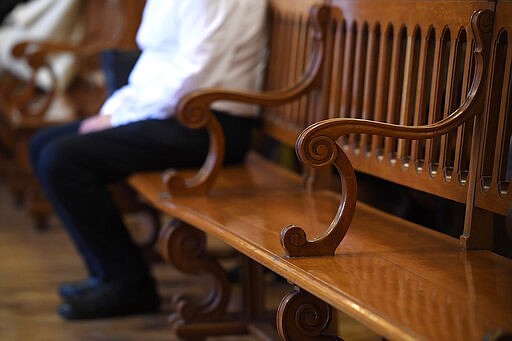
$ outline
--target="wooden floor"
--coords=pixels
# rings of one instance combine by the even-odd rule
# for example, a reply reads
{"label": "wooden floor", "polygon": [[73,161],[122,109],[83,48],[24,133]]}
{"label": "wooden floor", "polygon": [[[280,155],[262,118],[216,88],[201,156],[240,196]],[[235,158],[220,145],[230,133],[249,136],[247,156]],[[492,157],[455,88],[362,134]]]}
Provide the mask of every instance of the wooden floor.
{"label": "wooden floor", "polygon": [[[72,246],[57,219],[53,218],[47,231],[38,232],[33,229],[29,219],[21,208],[16,208],[7,192],[5,183],[0,180],[0,340],[43,340],[62,341],[81,340],[175,340],[169,320],[170,310],[165,304],[160,314],[80,322],[68,322],[61,319],[55,312],[60,300],[56,292],[56,288],[60,282],[84,278],[85,274],[79,257]],[[165,264],[153,266],[154,274],[158,281],[160,294],[165,298],[174,293],[187,293],[198,296],[204,289],[190,278],[178,273]],[[344,315],[338,313],[338,323],[341,335],[345,340],[364,341],[380,340],[377,336]],[[268,281],[269,306],[276,306],[280,298],[290,288],[287,283],[272,281]],[[254,340],[247,336],[210,338],[217,341]],[[235,296],[231,306],[236,307],[238,301]]]}

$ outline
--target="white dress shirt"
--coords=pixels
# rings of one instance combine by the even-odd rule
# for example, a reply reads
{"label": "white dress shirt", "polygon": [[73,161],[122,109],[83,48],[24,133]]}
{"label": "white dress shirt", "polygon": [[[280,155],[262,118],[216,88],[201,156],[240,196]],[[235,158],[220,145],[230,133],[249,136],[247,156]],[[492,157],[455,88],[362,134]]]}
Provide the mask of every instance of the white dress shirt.
{"label": "white dress shirt", "polygon": [[[185,94],[192,90],[213,86],[243,90],[255,90],[259,88],[264,68],[265,50],[265,16],[266,4],[265,0],[147,0],[137,37],[137,43],[143,51],[130,75],[128,84],[115,92],[104,103],[100,113],[112,115],[112,125],[117,126],[149,118],[163,119],[173,115],[178,101]],[[251,116],[256,114],[255,107],[227,102],[220,102],[213,105],[215,109],[229,112],[236,115]]]}

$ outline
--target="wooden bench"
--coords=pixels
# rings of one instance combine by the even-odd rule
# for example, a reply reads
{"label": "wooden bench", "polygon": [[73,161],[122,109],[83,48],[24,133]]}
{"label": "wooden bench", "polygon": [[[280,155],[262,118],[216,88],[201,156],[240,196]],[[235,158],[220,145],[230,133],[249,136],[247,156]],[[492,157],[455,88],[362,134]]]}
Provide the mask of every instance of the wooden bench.
{"label": "wooden bench", "polygon": [[[305,14],[314,1],[288,1],[270,0],[271,40],[266,86],[261,93],[243,93],[222,89],[204,89],[185,96],[180,103],[177,117],[190,128],[208,127],[211,141],[208,157],[201,169],[135,174],[129,183],[150,203],[173,219],[161,230],[158,247],[167,260],[179,270],[211,279],[211,291],[199,305],[186,298],[176,298],[177,334],[184,339],[202,339],[209,335],[252,333],[270,338],[277,337],[264,324],[262,265],[295,284],[295,289],[283,298],[277,314],[277,331],[284,340],[338,339],[328,336],[333,306],[389,340],[498,340],[512,332],[512,261],[489,250],[494,216],[505,215],[510,206],[509,175],[505,175],[510,135],[510,45],[506,45],[511,29],[512,1],[476,1],[377,1],[333,0],[312,8],[309,25]],[[355,170],[465,205],[466,209],[464,226],[460,226],[459,240],[357,201]],[[300,175],[251,151],[244,166],[223,167],[223,134],[208,107],[216,100],[232,100],[262,105],[260,133],[291,147],[297,141],[298,158],[307,166]],[[244,308],[236,317],[226,311],[232,288],[221,265],[205,253],[207,235],[220,239],[244,255],[242,270]],[[262,149],[260,135],[254,149]],[[332,165],[340,175],[333,176]]]}
{"label": "wooden bench", "polygon": [[[65,123],[83,117],[97,113],[105,97],[105,86],[99,58],[101,52],[107,49],[135,49],[135,36],[140,20],[145,0],[99,0],[85,2],[83,10],[84,30],[83,37],[75,44],[56,41],[23,41],[13,47],[13,55],[27,62],[32,69],[32,78],[26,83],[12,76],[6,76],[1,79],[0,90],[0,175],[4,175],[16,201],[20,204],[24,202],[37,227],[43,227],[52,211],[33,178],[28,159],[27,150],[28,141],[35,131],[44,127]],[[49,60],[54,54],[69,54],[75,56],[77,67],[77,73],[70,85],[65,89],[59,87]],[[35,79],[38,72],[46,72],[52,81],[50,89],[45,92],[36,86]]]}

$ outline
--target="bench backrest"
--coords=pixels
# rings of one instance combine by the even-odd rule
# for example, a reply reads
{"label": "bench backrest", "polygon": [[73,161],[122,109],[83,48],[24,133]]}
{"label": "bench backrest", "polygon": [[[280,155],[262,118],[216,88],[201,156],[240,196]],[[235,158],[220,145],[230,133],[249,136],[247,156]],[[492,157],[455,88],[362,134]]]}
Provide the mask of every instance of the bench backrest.
{"label": "bench backrest", "polygon": [[[487,204],[491,210],[480,209],[485,201],[477,186],[486,175],[477,175],[478,168],[488,171],[496,167],[481,162],[484,151],[482,138],[488,130],[485,112],[489,110],[489,74],[490,56],[510,67],[504,52],[490,53],[496,2],[483,0],[470,1],[404,0],[383,1],[358,0],[290,1],[269,0],[270,51],[265,85],[262,93],[244,93],[223,89],[203,89],[183,97],[178,108],[177,117],[188,127],[206,126],[210,132],[210,152],[198,175],[187,180],[174,175],[165,178],[167,186],[172,194],[205,192],[210,188],[222,166],[224,142],[221,129],[209,113],[210,104],[218,100],[233,100],[262,105],[262,132],[287,145],[293,145],[300,131],[312,123],[331,117],[326,125],[315,124],[302,133],[297,145],[298,157],[308,166],[326,166],[337,157],[322,159],[330,151],[348,156],[352,165],[345,168],[365,173],[443,198],[466,204],[466,216],[461,246],[472,248],[481,247],[489,248],[492,241],[492,212],[503,213],[510,203],[510,197],[495,195]],[[337,118],[366,119],[366,123],[344,121],[343,134],[350,124],[350,134],[336,141],[344,147],[340,151],[323,137],[335,138],[339,131],[329,123]],[[344,175],[342,179],[344,210],[355,207],[355,193],[355,181]],[[351,220],[339,213],[332,227]],[[497,136],[501,145],[510,137],[510,128],[505,133]],[[307,147],[307,138],[318,137],[318,145]],[[307,21],[308,7],[314,4],[325,4],[313,8]],[[500,157],[502,175],[505,154],[502,150]],[[496,44],[505,47],[506,34]],[[509,25],[505,15],[501,25]],[[506,1],[500,4],[503,8],[510,4]],[[322,177],[331,172],[318,172]],[[493,204],[498,200],[506,200],[498,205]],[[504,119],[498,119],[497,128]]]}
{"label": "bench backrest", "polygon": [[[493,1],[419,1],[397,0],[390,1],[332,0],[331,4],[335,7],[331,35],[332,52],[326,62],[331,72],[323,89],[329,92],[328,109],[329,117],[360,118],[400,125],[418,126],[434,124],[449,116],[467,103],[474,84],[475,62],[473,50],[476,43],[471,21],[472,15],[479,10],[491,10],[489,17],[488,27],[475,27],[482,35],[492,30]],[[498,133],[498,110],[491,109],[492,115],[485,113],[499,101],[486,99],[488,86],[488,66],[484,65],[484,74],[479,86],[483,88],[474,100],[476,118],[440,136],[427,139],[405,139],[363,134],[352,134],[342,137],[340,141],[355,170],[440,197],[467,204],[463,243],[465,247],[489,247],[492,237],[492,216],[474,209],[475,205],[493,212],[504,214],[510,203],[498,190],[506,183],[505,172],[507,159],[502,147],[506,138],[510,139],[510,129],[505,133]],[[486,226],[485,231],[478,231],[478,241],[468,242],[474,224]],[[490,134],[492,139],[485,143],[485,151],[479,152],[481,136]],[[498,52],[489,63],[504,62],[504,52]],[[495,185],[493,195],[487,191],[491,183]],[[475,201],[474,186],[479,188]],[[510,25],[504,17],[502,25]],[[502,76],[503,65],[497,68]],[[484,56],[491,55],[487,47]]]}
{"label": "bench backrest", "polygon": [[110,48],[127,49],[136,49],[135,38],[140,22],[143,9],[145,4],[145,0],[88,0],[85,10],[85,29],[84,36],[82,40],[82,44],[92,44],[101,43],[106,45]]}
{"label": "bench backrest", "polygon": [[[364,134],[353,134],[339,139],[355,170],[443,198],[466,204],[464,226],[457,227],[462,232],[461,245],[466,248],[492,248],[493,213],[505,215],[512,204],[508,189],[511,171],[508,157],[512,123],[508,120],[510,95],[510,66],[507,40],[510,23],[510,1],[495,2],[483,0],[463,2],[459,1],[401,0],[386,1],[352,0],[325,0],[324,4],[331,5],[330,26],[325,36],[326,41],[321,80],[299,99],[285,105],[265,108],[263,112],[263,132],[285,144],[293,145],[297,135],[305,126],[326,118],[351,117],[402,125],[431,125],[447,117],[471,101],[474,118],[442,135],[427,139],[407,139]],[[265,91],[286,88],[301,79],[311,59],[311,27],[305,14],[314,1],[302,1],[292,4],[276,0],[270,2],[272,26],[269,61]],[[482,79],[475,80],[475,35],[488,35],[492,29],[495,46],[485,46]],[[488,10],[487,17],[478,23],[487,27],[475,27],[473,15],[480,10]],[[480,90],[473,100],[470,95],[478,81]]]}
{"label": "bench backrest", "polygon": [[[308,69],[313,69],[315,63],[313,59],[319,56],[312,56],[314,31],[312,26],[310,9],[314,6],[322,3],[318,0],[282,1],[271,0],[268,3],[269,51],[268,60],[263,91],[269,91],[282,90],[293,86],[302,79],[307,78]],[[299,133],[308,125],[322,118],[326,118],[322,98],[323,94],[320,90],[321,83],[317,81],[308,93],[289,103],[277,106],[262,107],[263,132],[284,144],[294,146]]]}
{"label": "bench backrest", "polygon": [[474,204],[477,209],[505,215],[512,206],[512,190],[510,186],[512,170],[512,156],[511,152],[512,134],[512,48],[511,44],[512,32],[512,0],[499,0],[495,12],[493,34],[491,40],[493,44],[490,55],[488,89],[482,121],[483,128],[482,133],[478,166],[476,170],[475,183],[475,199]]}

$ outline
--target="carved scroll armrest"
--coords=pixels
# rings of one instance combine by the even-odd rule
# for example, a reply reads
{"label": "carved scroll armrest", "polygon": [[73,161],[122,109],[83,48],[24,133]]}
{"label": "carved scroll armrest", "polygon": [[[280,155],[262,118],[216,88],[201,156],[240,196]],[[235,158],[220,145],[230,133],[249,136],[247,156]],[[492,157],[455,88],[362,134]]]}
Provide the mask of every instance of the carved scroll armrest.
{"label": "carved scroll armrest", "polygon": [[25,58],[33,68],[35,68],[41,65],[41,59],[47,58],[50,54],[68,53],[73,55],[78,58],[85,58],[99,53],[114,46],[114,42],[110,41],[98,42],[82,45],[63,42],[41,41],[23,41],[18,43],[13,47],[12,52],[13,55],[18,58]]}
{"label": "carved scroll armrest", "polygon": [[334,165],[340,176],[342,188],[341,202],[334,220],[324,234],[312,241],[308,240],[303,229],[294,225],[290,225],[284,228],[281,233],[281,243],[286,253],[291,257],[312,256],[324,256],[333,255],[348,230],[355,210],[357,193],[357,186],[353,168],[342,148],[337,142],[341,136],[355,133],[359,133],[389,137],[411,139],[429,139],[443,135],[465,123],[482,111],[485,98],[485,82],[487,77],[488,53],[491,44],[492,14],[490,10],[481,10],[474,13],[471,19],[471,26],[475,37],[476,43],[473,53],[475,58],[475,75],[470,89],[462,105],[443,120],[428,125],[418,126],[409,126],[392,124],[361,119],[343,118],[329,119],[312,124],[301,133],[297,141],[296,150],[299,159],[305,166],[317,168],[329,165]]}
{"label": "carved scroll armrest", "polygon": [[247,92],[216,88],[205,89],[192,92],[182,98],[179,103],[176,114],[178,120],[187,127],[197,129],[206,127],[210,137],[210,146],[207,157],[198,173],[193,177],[186,179],[174,170],[166,172],[164,176],[164,182],[169,192],[173,195],[180,195],[206,193],[214,183],[215,179],[223,164],[225,143],[223,131],[215,116],[210,112],[211,103],[221,100],[264,106],[274,106],[284,104],[300,97],[317,85],[320,80],[324,56],[326,27],[329,19],[330,12],[328,6],[315,6],[311,9],[309,19],[313,26],[313,39],[312,56],[303,77],[295,84],[288,88],[274,91],[262,92]]}
{"label": "carved scroll armrest", "polygon": [[16,91],[12,89],[8,92],[2,94],[3,100],[8,103],[10,107],[15,108],[20,115],[25,115],[25,109],[30,100],[35,96],[37,90],[36,85],[36,76],[39,70],[46,69],[50,77],[51,82],[51,86],[43,103],[39,107],[36,112],[30,114],[34,116],[39,116],[46,111],[54,97],[56,89],[56,77],[53,69],[49,66],[47,56],[52,50],[56,50],[64,44],[55,44],[55,47],[50,43],[35,41],[23,41],[16,44],[11,51],[12,55],[16,58],[25,60],[32,70],[30,78],[23,88]]}
{"label": "carved scroll armrest", "polygon": [[11,51],[13,56],[17,58],[26,60],[32,70],[31,77],[21,90],[15,93],[5,94],[5,101],[9,102],[11,107],[16,108],[21,115],[29,115],[24,111],[28,103],[34,96],[37,90],[36,85],[36,78],[38,71],[43,69],[47,70],[51,81],[51,85],[43,102],[35,110],[30,111],[30,116],[41,116],[49,107],[56,93],[57,83],[56,75],[49,62],[50,55],[66,53],[71,54],[76,58],[83,59],[99,53],[112,46],[112,42],[100,42],[81,46],[74,44],[62,42],[40,41],[23,41],[16,44]]}

